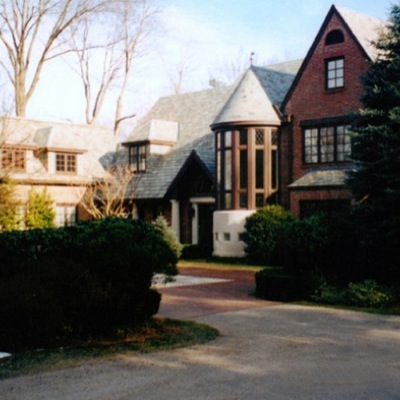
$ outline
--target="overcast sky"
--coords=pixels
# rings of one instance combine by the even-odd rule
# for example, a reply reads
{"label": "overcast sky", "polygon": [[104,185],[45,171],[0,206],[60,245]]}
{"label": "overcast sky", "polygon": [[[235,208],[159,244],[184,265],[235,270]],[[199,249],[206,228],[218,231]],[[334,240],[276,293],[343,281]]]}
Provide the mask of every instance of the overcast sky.
{"label": "overcast sky", "polygon": [[[140,115],[152,105],[158,97],[174,93],[168,74],[175,75],[179,65],[184,59],[188,70],[183,86],[185,91],[206,89],[210,78],[217,77],[224,66],[239,59],[246,63],[254,51],[254,64],[259,65],[303,58],[315,37],[332,4],[330,0],[160,0],[161,13],[160,18],[160,32],[157,42],[152,46],[152,50],[137,68],[129,108]],[[83,122],[83,106],[81,89],[77,84],[77,79],[69,69],[54,62],[44,71],[46,75],[33,99],[34,103],[28,109],[29,118],[68,120],[75,122]],[[386,20],[391,4],[399,2],[392,0],[339,0],[335,4],[382,19]],[[112,107],[103,114],[102,122],[107,123]],[[60,82],[65,82],[62,88]]]}

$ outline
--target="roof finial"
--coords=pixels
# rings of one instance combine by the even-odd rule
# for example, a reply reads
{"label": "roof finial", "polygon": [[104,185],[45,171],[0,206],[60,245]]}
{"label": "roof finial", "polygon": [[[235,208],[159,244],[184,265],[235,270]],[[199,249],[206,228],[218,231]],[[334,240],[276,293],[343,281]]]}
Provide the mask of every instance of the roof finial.
{"label": "roof finial", "polygon": [[250,66],[253,66],[253,61],[255,53],[256,52],[251,52],[250,59]]}

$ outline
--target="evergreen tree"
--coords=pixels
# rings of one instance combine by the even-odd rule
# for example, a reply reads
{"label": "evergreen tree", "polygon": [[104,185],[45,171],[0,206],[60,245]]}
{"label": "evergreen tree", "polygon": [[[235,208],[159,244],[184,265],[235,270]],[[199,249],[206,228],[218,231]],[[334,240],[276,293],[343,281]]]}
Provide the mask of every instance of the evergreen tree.
{"label": "evergreen tree", "polygon": [[0,231],[6,231],[10,230],[17,229],[18,225],[17,217],[16,202],[14,196],[14,191],[15,187],[13,182],[6,176],[0,177]]}
{"label": "evergreen tree", "polygon": [[45,188],[41,194],[31,189],[29,193],[27,212],[25,220],[27,228],[50,228],[55,227],[54,221],[55,217],[55,213],[53,207],[53,201]]}
{"label": "evergreen tree", "polygon": [[353,126],[354,135],[352,145],[352,155],[356,168],[349,176],[348,183],[358,204],[356,211],[357,220],[362,229],[362,235],[365,246],[365,259],[371,271],[375,269],[375,274],[382,276],[397,276],[400,270],[400,230],[400,74],[400,5],[394,5],[391,10],[389,24],[376,43],[374,44],[379,53],[377,59],[370,63],[369,69],[363,79],[365,93],[362,99],[364,108],[356,114]]}

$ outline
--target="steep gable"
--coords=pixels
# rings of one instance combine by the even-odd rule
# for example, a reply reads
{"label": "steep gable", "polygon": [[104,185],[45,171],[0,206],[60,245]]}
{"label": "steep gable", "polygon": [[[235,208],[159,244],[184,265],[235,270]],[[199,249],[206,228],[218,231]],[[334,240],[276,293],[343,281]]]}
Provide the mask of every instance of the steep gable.
{"label": "steep gable", "polygon": [[366,59],[371,60],[378,55],[372,44],[378,38],[379,34],[385,26],[384,22],[376,18],[361,14],[343,7],[332,5],[306,56],[282,104],[281,110],[283,111],[302,76],[320,43],[325,39],[326,35],[333,23],[345,32],[347,37],[352,40]]}
{"label": "steep gable", "polygon": [[232,91],[232,87],[223,87],[166,97],[159,99],[154,106],[138,125],[124,144],[128,145],[149,137],[151,122],[156,120],[173,121],[178,124],[178,140],[168,153],[163,155],[149,154],[147,161],[148,165],[145,173],[136,175],[127,190],[126,197],[138,199],[160,199],[166,195],[170,186],[194,149],[200,159],[211,175],[214,175],[214,135],[210,128],[210,124],[214,119],[229,97]]}

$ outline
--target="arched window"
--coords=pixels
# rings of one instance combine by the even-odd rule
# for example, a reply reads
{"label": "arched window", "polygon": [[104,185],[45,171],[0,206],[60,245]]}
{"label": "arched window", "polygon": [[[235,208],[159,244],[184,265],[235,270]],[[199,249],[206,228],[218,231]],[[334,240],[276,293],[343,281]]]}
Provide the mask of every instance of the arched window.
{"label": "arched window", "polygon": [[340,43],[344,42],[344,35],[342,31],[338,29],[335,29],[328,33],[325,40],[325,45],[331,45]]}

